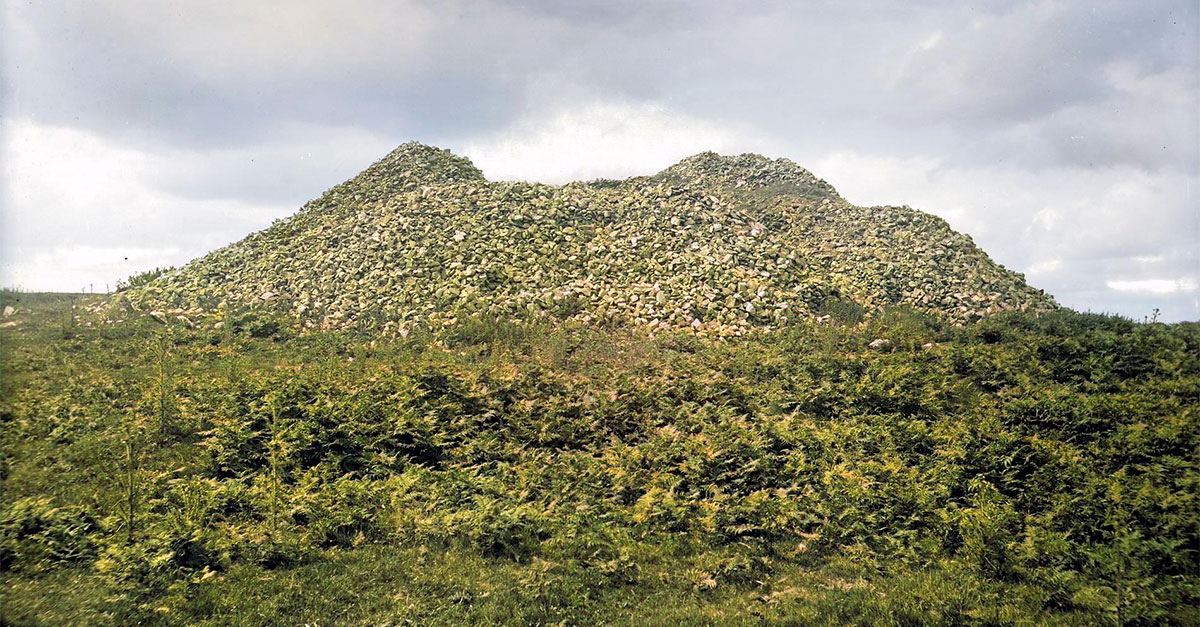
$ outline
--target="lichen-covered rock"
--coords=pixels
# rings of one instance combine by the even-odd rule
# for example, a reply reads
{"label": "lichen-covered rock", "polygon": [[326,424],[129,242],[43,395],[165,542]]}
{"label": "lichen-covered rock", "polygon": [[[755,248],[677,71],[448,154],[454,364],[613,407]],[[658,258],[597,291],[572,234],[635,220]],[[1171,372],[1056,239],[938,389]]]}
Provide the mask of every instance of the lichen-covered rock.
{"label": "lichen-covered rock", "polygon": [[943,220],[905,207],[857,207],[843,200],[831,186],[789,161],[750,155],[723,157],[710,152],[693,156],[654,176],[557,186],[487,181],[470,162],[447,151],[410,143],[304,206],[298,214],[123,294],[141,310],[177,309],[191,319],[237,304],[272,307],[299,320],[305,328],[352,328],[402,334],[415,327],[439,328],[465,315],[573,319],[584,323],[633,325],[654,329],[685,329],[722,338],[775,327],[814,313],[832,295],[870,309],[902,302],[961,322],[1008,309],[1050,309],[1054,299],[1026,284],[1023,277],[994,264],[967,236],[953,231]]}

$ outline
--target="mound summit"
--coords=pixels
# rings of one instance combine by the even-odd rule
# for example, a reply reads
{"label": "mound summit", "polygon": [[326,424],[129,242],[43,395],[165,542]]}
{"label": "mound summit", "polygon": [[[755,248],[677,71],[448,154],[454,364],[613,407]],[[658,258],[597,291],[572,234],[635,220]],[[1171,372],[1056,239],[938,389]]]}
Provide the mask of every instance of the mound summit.
{"label": "mound summit", "polygon": [[656,329],[688,329],[710,336],[740,335],[755,328],[768,329],[820,314],[832,301],[871,309],[901,303],[964,322],[1009,309],[1055,309],[1054,299],[992,261],[969,237],[953,230],[942,219],[905,207],[859,207],[844,200],[830,185],[790,161],[751,154],[724,156],[709,152],[694,155],[654,175],[557,185],[488,181],[468,159],[419,143],[406,143],[349,180],[334,187],[290,217],[148,283],[121,292],[136,309],[171,311],[194,320],[237,306],[267,307],[292,317],[309,329],[354,329],[403,334],[415,327],[441,328],[464,316],[567,319],[589,324],[635,325]]}

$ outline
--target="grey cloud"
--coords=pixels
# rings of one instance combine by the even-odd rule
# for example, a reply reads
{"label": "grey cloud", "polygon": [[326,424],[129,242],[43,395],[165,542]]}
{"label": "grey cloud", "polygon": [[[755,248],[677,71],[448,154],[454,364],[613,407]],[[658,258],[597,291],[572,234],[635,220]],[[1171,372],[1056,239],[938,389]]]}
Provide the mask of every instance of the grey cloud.
{"label": "grey cloud", "polygon": [[[161,10],[145,16],[89,4],[68,12],[48,4],[31,5],[18,13],[40,34],[38,50],[20,70],[24,101],[44,119],[123,133],[129,141],[224,147],[265,140],[284,121],[365,126],[388,136],[459,139],[506,124],[526,109],[588,91],[611,98],[662,101],[690,115],[727,121],[752,121],[797,145],[848,148],[920,146],[967,159],[1028,160],[1031,164],[1163,160],[1121,119],[1102,119],[1082,143],[1071,107],[1090,104],[1118,105],[1106,80],[1107,65],[1120,57],[1152,72],[1180,65],[1181,52],[1196,44],[1196,11],[1176,3],[1128,4],[999,3],[977,6],[933,2],[902,6],[874,2],[816,3],[798,11],[791,3],[657,2],[518,2],[391,5],[359,2],[337,11],[362,16],[338,32],[356,41],[328,41],[320,31],[278,36],[263,22],[263,41],[242,56],[215,47],[249,44],[245,38],[221,33],[220,21],[201,20],[189,31],[187,8],[176,15]],[[300,2],[294,10],[319,16],[330,9]],[[1024,136],[1003,132],[1019,122],[1037,125]],[[320,62],[306,46],[343,60],[340,64]],[[182,41],[153,34],[155,28],[188,34]],[[1185,65],[1189,89],[1195,92],[1195,62]],[[941,42],[926,51],[918,47],[936,32]],[[1080,118],[1102,118],[1106,110],[1090,108]],[[302,58],[288,64],[289,51]]]}
{"label": "grey cloud", "polygon": [[501,4],[517,11],[543,16],[573,24],[584,24],[609,28],[618,27],[625,29],[641,27],[654,29],[661,28],[664,23],[677,25],[695,20],[708,8],[701,3],[699,12],[696,4],[675,0],[666,0],[658,2],[646,2],[642,0],[581,0],[566,3],[553,0],[504,0]]}
{"label": "grey cloud", "polygon": [[[68,13],[38,3],[17,12],[34,30],[22,60],[5,68],[21,85],[20,98],[9,108],[31,113],[48,122],[95,128],[140,145],[234,146],[264,140],[282,124],[293,121],[330,124],[365,125],[384,133],[403,133],[409,137],[476,132],[507,120],[521,104],[522,84],[505,76],[522,74],[535,65],[539,46],[551,49],[559,43],[554,37],[539,37],[527,48],[506,46],[508,41],[489,32],[489,26],[505,26],[506,17],[490,14],[442,16],[428,27],[429,46],[409,50],[402,34],[371,28],[375,40],[339,65],[290,68],[286,50],[297,42],[280,41],[280,49],[246,57],[244,67],[238,67],[238,55],[215,50],[209,59],[210,39],[221,41],[215,32],[192,32],[185,43],[153,35],[154,24],[145,19],[130,22],[129,11],[112,13],[100,5],[83,5]],[[322,40],[320,30],[310,33],[316,57],[347,42]],[[360,20],[404,24],[405,14],[394,10],[380,15],[363,14]],[[187,16],[163,15],[176,22],[172,28],[186,31]],[[269,39],[271,24],[263,23],[264,37]]]}
{"label": "grey cloud", "polygon": [[338,183],[355,175],[406,138],[375,136],[358,129],[343,127],[320,129],[301,126],[285,130],[269,144],[216,152],[167,152],[157,161],[161,165],[148,174],[148,183],[180,197],[195,199],[236,199],[249,202],[297,207]]}
{"label": "grey cloud", "polygon": [[995,15],[979,15],[975,12],[962,12],[924,49],[913,50],[894,79],[895,89],[921,105],[903,111],[906,117],[917,120],[930,116],[980,122],[986,125],[1048,113],[1062,106],[1090,98],[1103,91],[1103,83],[1094,66],[1103,59],[1108,42],[1105,36],[1082,36],[1103,27],[1104,21],[1082,11],[1071,11],[1061,4],[1032,3],[1017,5],[1008,12]]}
{"label": "grey cloud", "polygon": [[[1159,319],[1165,321],[1196,320],[1200,305],[1200,292],[1193,283],[1191,289],[1167,293],[1114,290],[1109,282],[1134,281],[1150,276],[1158,279],[1175,280],[1182,278],[1195,281],[1200,270],[1200,260],[1193,250],[1164,251],[1163,259],[1150,264],[1148,276],[1138,261],[1125,256],[1087,259],[1077,259],[1055,271],[1030,277],[1037,286],[1050,289],[1061,304],[1083,311],[1116,314],[1138,319],[1150,316],[1155,309],[1159,310]],[[1179,277],[1180,270],[1191,272],[1189,276]]]}

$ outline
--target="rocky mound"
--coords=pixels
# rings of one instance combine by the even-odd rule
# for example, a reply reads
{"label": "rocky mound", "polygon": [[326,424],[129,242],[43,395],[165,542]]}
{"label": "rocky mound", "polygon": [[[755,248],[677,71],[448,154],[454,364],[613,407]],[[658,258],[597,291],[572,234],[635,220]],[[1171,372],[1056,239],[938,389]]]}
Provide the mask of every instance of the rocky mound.
{"label": "rocky mound", "polygon": [[353,328],[400,334],[416,326],[438,328],[466,315],[571,319],[581,322],[689,329],[708,335],[739,335],[752,328],[770,328],[816,314],[829,299],[848,299],[868,309],[901,302],[963,322],[1006,309],[1055,308],[1053,298],[1027,285],[1022,276],[997,265],[966,236],[952,230],[943,220],[905,207],[860,207],[849,204],[827,183],[789,161],[750,155],[727,157],[704,152],[650,177],[551,185],[487,181],[468,159],[410,142],[305,206],[295,215],[142,286],[122,292],[137,309],[178,310],[192,319],[235,305],[266,305],[297,318],[308,328]]}

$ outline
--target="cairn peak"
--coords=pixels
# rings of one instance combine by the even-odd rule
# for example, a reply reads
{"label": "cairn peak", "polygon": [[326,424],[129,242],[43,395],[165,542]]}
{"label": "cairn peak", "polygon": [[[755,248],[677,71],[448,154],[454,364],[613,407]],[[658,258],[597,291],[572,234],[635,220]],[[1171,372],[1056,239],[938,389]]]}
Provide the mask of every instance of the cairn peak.
{"label": "cairn peak", "polygon": [[485,181],[483,174],[469,159],[456,155],[451,151],[415,142],[409,142],[401,145],[359,174],[353,181],[358,181],[368,187],[394,192],[403,190],[415,185],[449,184],[470,181]]}
{"label": "cairn peak", "polygon": [[778,194],[783,193],[814,200],[831,199],[842,200],[830,184],[788,159],[772,159],[756,153],[745,153],[738,155],[722,155],[708,150],[686,158],[656,175],[660,179],[676,184],[710,186],[738,189],[743,192]]}
{"label": "cairn peak", "polygon": [[448,150],[416,142],[402,144],[353,178],[333,188],[317,199],[305,206],[304,210],[324,209],[349,203],[360,203],[384,201],[398,194],[431,185],[439,185],[486,181],[483,174],[469,159],[455,154]]}
{"label": "cairn peak", "polygon": [[383,158],[368,168],[363,174],[375,174],[397,178],[417,179],[429,183],[450,183],[484,179],[483,174],[468,158],[456,155],[448,150],[416,142],[407,142],[399,146]]}

